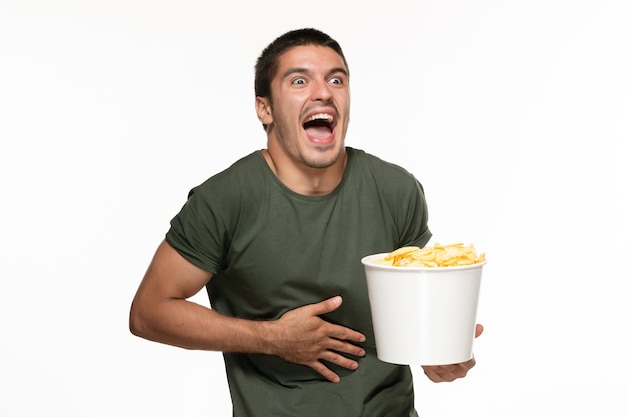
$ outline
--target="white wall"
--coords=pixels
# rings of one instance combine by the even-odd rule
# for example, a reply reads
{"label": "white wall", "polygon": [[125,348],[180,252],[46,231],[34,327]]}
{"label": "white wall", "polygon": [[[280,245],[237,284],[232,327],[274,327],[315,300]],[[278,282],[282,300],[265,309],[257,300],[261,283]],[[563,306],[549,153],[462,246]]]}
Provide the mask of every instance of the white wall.
{"label": "white wall", "polygon": [[625,223],[626,61],[626,5],[621,0],[417,1],[354,2],[232,1],[224,2],[127,0],[89,1],[1,0],[0,5],[0,179],[2,186],[0,284],[0,416],[54,416],[228,416],[230,405],[220,353],[190,352],[137,339],[127,331],[128,306],[153,252],[190,188],[250,151],[264,147],[265,139],[253,109],[253,64],[264,45],[289,29],[312,25],[328,32],[342,44],[352,70],[353,111],[348,143],[408,167],[424,183],[431,210],[431,227],[441,242],[470,241],[488,254],[478,319],[487,329],[475,346],[478,365],[466,379],[449,384],[432,384],[416,369],[417,408],[421,416],[505,416],[624,415],[624,304],[622,297]]}

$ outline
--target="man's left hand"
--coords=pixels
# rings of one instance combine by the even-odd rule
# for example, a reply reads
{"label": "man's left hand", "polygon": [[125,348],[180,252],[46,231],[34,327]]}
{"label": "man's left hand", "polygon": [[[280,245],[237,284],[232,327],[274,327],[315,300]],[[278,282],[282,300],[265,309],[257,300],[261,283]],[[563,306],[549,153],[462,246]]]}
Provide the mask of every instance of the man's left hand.
{"label": "man's left hand", "polygon": [[[434,382],[450,382],[456,379],[465,377],[469,370],[475,366],[476,362],[473,356],[471,359],[465,362],[457,364],[432,366],[422,366],[425,374],[428,378]],[[475,337],[480,336],[485,328],[481,324],[477,324],[476,327]]]}

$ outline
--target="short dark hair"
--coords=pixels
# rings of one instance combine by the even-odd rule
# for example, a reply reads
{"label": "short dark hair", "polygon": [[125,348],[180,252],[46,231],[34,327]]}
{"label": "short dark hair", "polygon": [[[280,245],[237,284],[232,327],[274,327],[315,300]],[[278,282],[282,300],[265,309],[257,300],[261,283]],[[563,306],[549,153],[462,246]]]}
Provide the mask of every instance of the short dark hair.
{"label": "short dark hair", "polygon": [[262,97],[266,97],[271,100],[270,84],[276,73],[280,56],[288,50],[296,46],[311,45],[323,46],[331,48],[340,55],[348,70],[348,65],[339,43],[326,34],[316,29],[310,28],[304,28],[291,31],[284,34],[277,38],[265,48],[257,60],[255,67],[255,96]]}

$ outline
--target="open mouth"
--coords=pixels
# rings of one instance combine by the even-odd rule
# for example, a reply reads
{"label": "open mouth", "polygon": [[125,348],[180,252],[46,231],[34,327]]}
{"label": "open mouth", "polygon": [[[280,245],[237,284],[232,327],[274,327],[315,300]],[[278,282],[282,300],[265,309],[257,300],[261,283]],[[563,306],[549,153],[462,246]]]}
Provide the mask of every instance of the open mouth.
{"label": "open mouth", "polygon": [[332,134],[336,124],[335,120],[333,115],[326,113],[320,113],[313,115],[303,123],[303,127],[309,136],[313,138],[319,139],[323,139],[328,138]]}

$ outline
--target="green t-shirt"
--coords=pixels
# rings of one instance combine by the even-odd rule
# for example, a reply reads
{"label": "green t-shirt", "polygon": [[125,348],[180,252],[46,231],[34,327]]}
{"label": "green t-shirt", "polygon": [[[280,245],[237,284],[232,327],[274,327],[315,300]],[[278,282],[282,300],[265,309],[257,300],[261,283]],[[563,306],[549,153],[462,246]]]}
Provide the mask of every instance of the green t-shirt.
{"label": "green t-shirt", "polygon": [[353,371],[330,365],[342,378],[338,384],[333,384],[308,367],[287,362],[270,355],[224,353],[224,357],[233,406],[233,415],[237,417],[335,417],[407,417],[414,404],[412,376],[409,367],[385,363],[377,359],[364,269],[359,260],[366,255],[389,251],[404,246],[424,246],[432,236],[427,224],[427,208],[422,187],[415,177],[402,168],[361,151],[347,147],[348,160],[342,183],[331,193],[324,196],[304,196],[291,191],[276,178],[260,152],[255,151],[190,191],[188,200],[171,222],[171,227],[166,236],[168,242],[192,263],[214,274],[207,287],[212,308],[225,315],[253,319],[276,319],[289,310],[340,294],[344,301],[339,309],[325,316],[327,320],[363,332],[368,339],[362,345],[366,351],[366,357],[356,358],[359,368]]}

